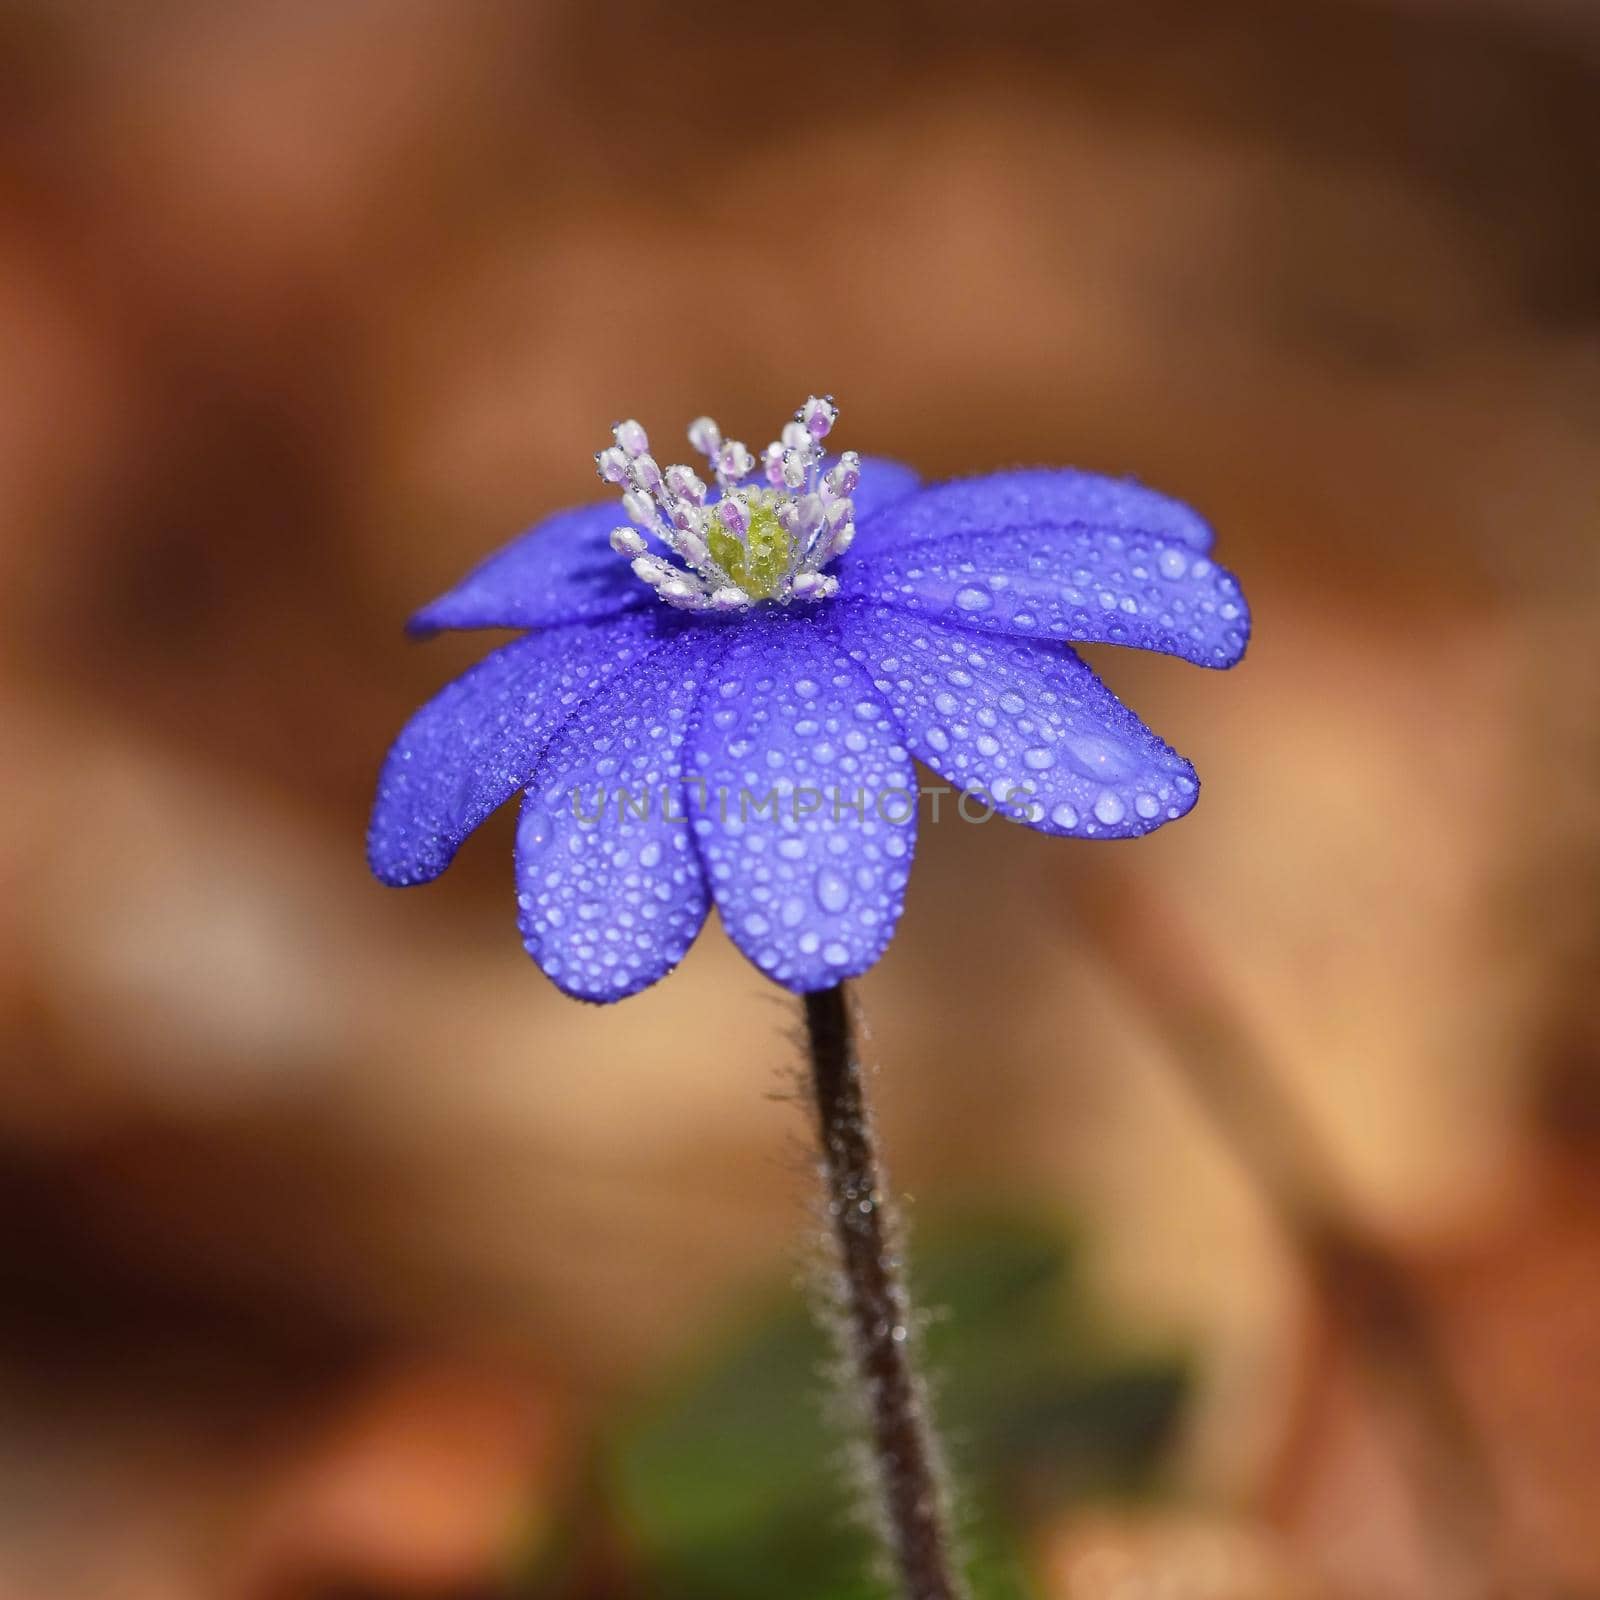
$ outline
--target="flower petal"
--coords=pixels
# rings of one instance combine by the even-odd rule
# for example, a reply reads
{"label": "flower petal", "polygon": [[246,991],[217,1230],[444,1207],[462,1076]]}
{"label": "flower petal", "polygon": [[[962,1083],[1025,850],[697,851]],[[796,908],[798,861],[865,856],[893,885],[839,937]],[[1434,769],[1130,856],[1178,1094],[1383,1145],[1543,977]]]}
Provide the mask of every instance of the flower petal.
{"label": "flower petal", "polygon": [[1243,655],[1251,628],[1248,609],[1235,576],[1189,546],[1132,531],[1042,525],[1028,528],[950,537],[864,554],[848,577],[845,593],[969,627],[1044,639],[1113,643],[1168,653],[1206,667],[1230,667]]}
{"label": "flower petal", "polygon": [[851,659],[859,663],[897,715],[913,754],[964,791],[989,795],[998,810],[1048,833],[1109,838],[1142,835],[1190,810],[1199,791],[1195,770],[1122,705],[1071,649],[1000,636],[988,638],[886,608],[846,604],[835,607],[840,633]]}
{"label": "flower petal", "polygon": [[1208,524],[1188,506],[1128,479],[1118,479],[1073,469],[1025,469],[966,478],[935,485],[901,501],[873,521],[872,549],[953,535],[1078,524],[1123,531],[1179,543],[1201,552],[1209,550],[1215,537]]}
{"label": "flower petal", "polygon": [[658,604],[653,609],[595,624],[554,629],[518,639],[485,659],[423,706],[409,721],[385,759],[369,828],[368,859],[374,874],[386,883],[398,886],[430,881],[447,867],[465,837],[530,778],[552,737],[583,699],[669,636],[672,621]]}
{"label": "flower petal", "polygon": [[852,497],[855,521],[858,527],[869,519],[878,516],[888,507],[904,500],[919,488],[920,478],[915,469],[887,458],[866,456],[861,458],[861,479]]}
{"label": "flower petal", "polygon": [[694,831],[722,919],[732,940],[763,972],[797,993],[818,989],[863,972],[881,956],[899,919],[915,840],[915,771],[886,705],[841,647],[827,614],[767,609],[743,623],[704,693],[689,769],[690,805],[703,804]]}
{"label": "flower petal", "polygon": [[424,636],[446,629],[505,627],[524,629],[591,619],[659,602],[633,574],[627,560],[610,548],[609,535],[615,527],[626,525],[627,517],[616,500],[556,512],[488,558],[450,591],[417,612],[407,625],[412,633]]}
{"label": "flower petal", "polygon": [[705,920],[710,898],[684,804],[682,769],[685,744],[703,677],[725,648],[721,629],[691,629],[618,674],[577,710],[551,742],[524,803],[515,844],[519,923],[527,950],[556,985],[574,998],[610,1002],[633,994],[664,977],[686,954]]}

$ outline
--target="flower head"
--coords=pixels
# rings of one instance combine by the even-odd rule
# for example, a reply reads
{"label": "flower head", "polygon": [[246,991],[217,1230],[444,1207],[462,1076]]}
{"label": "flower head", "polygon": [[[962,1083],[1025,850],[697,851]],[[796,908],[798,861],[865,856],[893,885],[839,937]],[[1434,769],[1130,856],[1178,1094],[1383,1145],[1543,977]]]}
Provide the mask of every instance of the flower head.
{"label": "flower head", "polygon": [[558,513],[512,543],[412,620],[413,631],[504,626],[525,631],[424,705],[400,735],[383,768],[369,834],[369,861],[380,880],[403,886],[437,877],[468,834],[516,791],[525,791],[515,853],[519,921],[527,950],[563,991],[587,1000],[614,1001],[658,981],[686,954],[714,901],[733,941],[764,973],[797,992],[828,986],[872,966],[899,919],[916,835],[916,757],[964,795],[1045,833],[1087,838],[1135,837],[1186,813],[1199,792],[1195,770],[1124,707],[1075,653],[1074,642],[1113,642],[1227,668],[1244,654],[1250,618],[1235,578],[1210,560],[1211,529],[1188,507],[1134,483],[1070,470],[1019,470],[924,487],[904,465],[821,449],[839,414],[830,398],[811,398],[757,461],[707,417],[693,423],[689,439],[709,460],[713,486],[684,465],[659,469],[637,422],[620,423],[596,467],[621,493],[630,524],[619,527],[614,502]]}

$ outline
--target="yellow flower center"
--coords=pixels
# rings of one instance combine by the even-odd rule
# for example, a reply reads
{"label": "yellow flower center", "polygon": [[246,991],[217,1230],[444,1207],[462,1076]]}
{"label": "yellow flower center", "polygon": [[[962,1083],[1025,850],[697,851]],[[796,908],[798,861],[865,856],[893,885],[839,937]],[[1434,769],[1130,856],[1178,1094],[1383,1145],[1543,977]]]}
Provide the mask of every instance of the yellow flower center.
{"label": "yellow flower center", "polygon": [[763,492],[750,496],[750,521],[744,544],[718,521],[712,521],[708,542],[711,554],[736,585],[752,599],[758,600],[772,597],[790,566],[792,540],[776,514],[777,496]]}

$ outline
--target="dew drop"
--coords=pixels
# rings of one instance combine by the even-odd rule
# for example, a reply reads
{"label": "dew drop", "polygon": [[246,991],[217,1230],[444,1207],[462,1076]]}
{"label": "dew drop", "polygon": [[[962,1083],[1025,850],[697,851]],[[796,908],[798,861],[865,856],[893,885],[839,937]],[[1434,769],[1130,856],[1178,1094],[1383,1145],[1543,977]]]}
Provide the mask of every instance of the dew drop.
{"label": "dew drop", "polygon": [[841,873],[830,867],[824,867],[817,872],[814,882],[814,889],[817,901],[824,911],[832,913],[842,912],[850,901],[850,888],[848,882]]}
{"label": "dew drop", "polygon": [[1078,824],[1079,820],[1078,813],[1070,804],[1063,803],[1056,806],[1050,814],[1052,822],[1064,829],[1074,829]]}
{"label": "dew drop", "polygon": [[1114,825],[1122,820],[1126,813],[1126,808],[1122,800],[1115,794],[1106,790],[1096,800],[1093,808],[1094,814],[1099,821],[1108,826]]}
{"label": "dew drop", "polygon": [[954,603],[957,608],[967,613],[979,613],[989,610],[993,604],[993,596],[986,590],[970,585],[957,591],[954,597]]}
{"label": "dew drop", "polygon": [[1135,803],[1135,810],[1140,817],[1148,819],[1153,818],[1159,814],[1160,804],[1155,796],[1146,793],[1142,793],[1137,796]]}

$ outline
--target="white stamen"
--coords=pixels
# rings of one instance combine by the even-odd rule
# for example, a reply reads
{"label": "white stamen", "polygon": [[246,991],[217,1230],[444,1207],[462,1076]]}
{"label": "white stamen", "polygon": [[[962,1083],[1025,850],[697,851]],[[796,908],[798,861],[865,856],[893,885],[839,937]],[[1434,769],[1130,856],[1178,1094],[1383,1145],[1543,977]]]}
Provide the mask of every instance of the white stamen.
{"label": "white stamen", "polygon": [[800,412],[800,419],[812,437],[819,440],[827,436],[837,419],[838,409],[830,396],[821,397],[810,396]]}
{"label": "white stamen", "polygon": [[640,527],[652,528],[656,521],[654,501],[645,493],[637,489],[631,489],[622,496],[622,504],[629,518]]}
{"label": "white stamen", "polygon": [[844,499],[853,494],[860,480],[860,457],[854,452],[843,452],[835,466],[824,475],[823,486],[825,495],[831,499]]}
{"label": "white stamen", "polygon": [[641,555],[632,561],[631,566],[636,576],[653,587],[658,587],[672,576],[674,569],[659,557],[651,555]]}
{"label": "white stamen", "polygon": [[717,453],[716,464],[719,478],[738,483],[754,469],[755,460],[741,440],[726,441]]}
{"label": "white stamen", "polygon": [[706,564],[709,554],[708,546],[698,534],[687,529],[679,533],[674,543],[675,550],[693,567],[700,568]]}
{"label": "white stamen", "polygon": [[[760,475],[768,488],[745,484],[759,462],[740,439],[725,440],[718,424],[709,416],[698,417],[688,428],[689,442],[707,458],[721,494],[713,505],[705,479],[678,462],[663,469],[649,452],[646,431],[633,418],[613,425],[614,445],[596,454],[596,469],[603,480],[621,487],[623,507],[635,526],[615,528],[610,537],[613,548],[630,560],[634,573],[666,603],[684,611],[740,612],[767,598],[780,604],[821,601],[838,592],[838,580],[820,569],[851,544],[855,532],[851,497],[860,480],[860,457],[846,451],[824,475],[822,440],[833,430],[839,411],[831,396],[811,396],[760,455]],[[775,518],[786,537],[777,552],[781,566],[774,572],[770,541],[752,548],[749,537],[756,515]],[[746,560],[759,562],[749,591],[715,558],[716,540],[736,539],[741,555],[724,551],[732,566],[743,573]],[[676,561],[650,550],[652,538]]]}
{"label": "white stamen", "polygon": [[748,531],[750,519],[748,507],[742,500],[735,496],[731,496],[719,503],[716,508],[717,518],[731,533],[742,540]]}
{"label": "white stamen", "polygon": [[630,419],[614,425],[613,435],[619,449],[630,457],[638,457],[648,450],[648,438],[643,428],[637,421]]}
{"label": "white stamen", "polygon": [[715,455],[722,442],[721,430],[715,420],[708,416],[701,416],[691,423],[688,430],[689,441],[695,450],[709,458]]}
{"label": "white stamen", "polygon": [[707,486],[688,466],[674,465],[667,469],[664,480],[668,491],[677,498],[687,500],[696,505],[703,505],[707,494]]}

